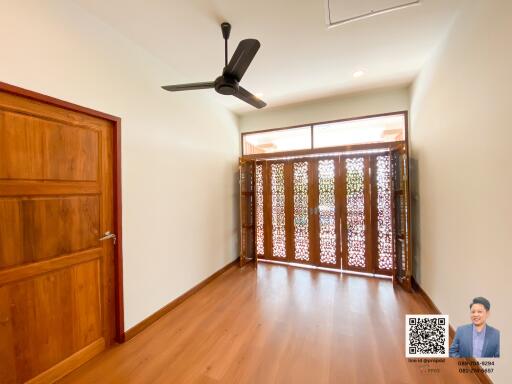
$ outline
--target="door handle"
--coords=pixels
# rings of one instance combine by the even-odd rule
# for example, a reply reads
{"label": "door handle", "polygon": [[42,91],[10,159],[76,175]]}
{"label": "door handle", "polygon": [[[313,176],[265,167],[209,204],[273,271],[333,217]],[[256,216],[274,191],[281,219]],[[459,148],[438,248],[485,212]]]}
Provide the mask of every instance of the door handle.
{"label": "door handle", "polygon": [[102,241],[107,240],[112,238],[113,240],[114,245],[116,244],[117,236],[109,231],[106,231],[103,237],[99,238],[99,241]]}

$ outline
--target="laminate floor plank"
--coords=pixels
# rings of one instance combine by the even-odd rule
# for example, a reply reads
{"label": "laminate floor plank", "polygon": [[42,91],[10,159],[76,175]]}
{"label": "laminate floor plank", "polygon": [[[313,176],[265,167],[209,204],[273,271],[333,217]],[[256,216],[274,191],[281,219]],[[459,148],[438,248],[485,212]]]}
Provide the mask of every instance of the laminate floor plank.
{"label": "laminate floor plank", "polygon": [[425,364],[411,363],[405,357],[405,313],[428,313],[428,308],[419,294],[406,292],[393,286],[391,280],[336,273],[264,263],[260,263],[257,267],[231,268],[128,342],[109,349],[64,378],[60,383],[203,383],[207,384],[226,383],[270,384],[274,383],[313,384],[344,383],[479,383],[474,375],[459,374],[456,360],[447,359],[441,364],[430,364],[430,368],[439,368],[440,372],[436,374],[425,373]]}

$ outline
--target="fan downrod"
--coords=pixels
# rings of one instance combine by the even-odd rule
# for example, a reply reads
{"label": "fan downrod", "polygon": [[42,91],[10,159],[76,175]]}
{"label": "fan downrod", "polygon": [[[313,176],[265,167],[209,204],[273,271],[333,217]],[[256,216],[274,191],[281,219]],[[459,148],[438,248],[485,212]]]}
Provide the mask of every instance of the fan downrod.
{"label": "fan downrod", "polygon": [[231,24],[227,22],[223,22],[221,25],[222,33],[223,37],[225,40],[229,39],[231,28]]}
{"label": "fan downrod", "polygon": [[228,41],[230,34],[231,28],[231,24],[227,22],[223,22],[221,25],[222,33],[224,39],[225,45],[225,66],[227,66],[228,62]]}

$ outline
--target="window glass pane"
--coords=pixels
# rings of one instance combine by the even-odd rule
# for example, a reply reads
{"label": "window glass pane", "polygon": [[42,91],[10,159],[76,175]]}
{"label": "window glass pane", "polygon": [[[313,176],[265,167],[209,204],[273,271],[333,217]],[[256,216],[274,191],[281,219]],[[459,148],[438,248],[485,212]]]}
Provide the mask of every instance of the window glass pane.
{"label": "window glass pane", "polygon": [[331,123],[321,124],[313,126],[314,144],[314,148],[331,147],[348,145],[400,141],[405,140],[405,123],[403,114],[392,115],[360,119]]}
{"label": "window glass pane", "polygon": [[244,134],[243,139],[243,154],[246,155],[264,153],[268,153],[306,149],[311,149],[311,130],[310,126],[265,132],[260,132],[252,134]]}

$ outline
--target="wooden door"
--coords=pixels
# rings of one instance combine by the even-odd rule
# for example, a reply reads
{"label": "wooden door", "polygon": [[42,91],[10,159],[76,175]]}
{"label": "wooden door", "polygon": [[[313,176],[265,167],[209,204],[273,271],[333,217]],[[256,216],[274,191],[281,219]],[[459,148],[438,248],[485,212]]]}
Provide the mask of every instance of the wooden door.
{"label": "wooden door", "polygon": [[342,165],[344,169],[342,182],[343,196],[343,200],[340,204],[342,208],[343,248],[343,269],[361,272],[372,272],[373,268],[371,231],[371,225],[370,166],[369,156],[361,154],[342,158]]}
{"label": "wooden door", "polygon": [[290,196],[288,184],[290,167],[290,162],[283,160],[276,161],[268,161],[266,165],[266,194],[264,204],[266,222],[269,224],[265,233],[266,244],[265,251],[265,255],[267,259],[278,261],[288,261],[290,254],[290,221],[291,213],[289,209]]}
{"label": "wooden door", "polygon": [[288,186],[291,196],[287,203],[287,209],[292,217],[290,230],[291,242],[289,256],[289,261],[295,263],[314,265],[317,259],[317,248],[315,245],[317,240],[316,231],[316,224],[314,219],[316,204],[316,200],[314,191],[315,177],[315,166],[311,160],[307,158],[295,159],[289,161],[290,172],[290,176],[288,180]]}
{"label": "wooden door", "polygon": [[240,266],[243,266],[249,262],[255,260],[254,217],[254,179],[255,165],[253,160],[244,161],[240,160],[239,165],[239,176],[240,194],[239,198],[240,204],[240,236],[239,243],[240,249],[239,256]]}
{"label": "wooden door", "polygon": [[395,256],[393,202],[393,175],[392,156],[386,149],[380,152],[296,158],[256,162],[255,169],[254,213],[255,219],[255,246],[258,257],[277,261],[299,263],[328,268],[348,270],[376,274],[392,275]]}
{"label": "wooden door", "polygon": [[384,275],[392,275],[393,271],[393,261],[395,257],[393,206],[393,185],[391,155],[388,151],[370,156],[371,184],[371,215],[372,227],[370,228],[372,233],[371,237],[373,242],[371,249],[373,257],[372,264],[373,266],[372,273]]}
{"label": "wooden door", "polygon": [[391,275],[393,270],[394,248],[393,238],[394,234],[391,155],[383,150],[383,153],[350,155],[342,158],[341,196],[342,231],[343,269],[374,274]]}
{"label": "wooden door", "polygon": [[0,92],[0,375],[2,383],[20,383],[32,379],[36,382],[51,382],[78,366],[113,342],[115,333],[114,256],[114,239],[99,240],[106,232],[114,230],[113,203],[113,124],[105,120],[6,92]]}
{"label": "wooden door", "polygon": [[[336,208],[336,186],[339,181],[338,174],[339,157],[325,157],[323,158],[297,158],[286,160],[276,160],[256,165],[256,249],[264,250],[265,258],[277,261],[300,263],[329,268],[341,268],[339,212]],[[257,244],[266,244],[266,248]]]}
{"label": "wooden door", "polygon": [[265,209],[264,202],[267,188],[266,181],[266,162],[256,161],[254,167],[254,204],[253,208],[254,210],[253,214],[254,220],[254,234],[255,240],[254,245],[255,259],[265,258],[265,250],[266,238],[265,234],[268,230],[265,228],[267,227],[265,219]]}
{"label": "wooden door", "polygon": [[394,236],[395,256],[393,264],[393,274],[394,282],[400,285],[408,291],[412,291],[412,258],[410,232],[410,203],[409,186],[408,163],[407,149],[405,146],[391,152],[391,168],[393,176],[393,182],[392,186],[394,213],[394,225],[395,229]]}
{"label": "wooden door", "polygon": [[339,190],[339,156],[330,157],[324,157],[310,160],[311,175],[310,192],[312,207],[312,224],[311,241],[313,248],[313,265],[325,268],[341,269],[341,263],[340,213],[337,194]]}

